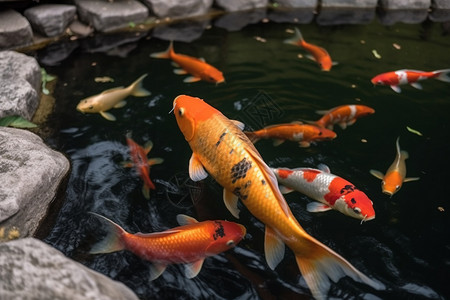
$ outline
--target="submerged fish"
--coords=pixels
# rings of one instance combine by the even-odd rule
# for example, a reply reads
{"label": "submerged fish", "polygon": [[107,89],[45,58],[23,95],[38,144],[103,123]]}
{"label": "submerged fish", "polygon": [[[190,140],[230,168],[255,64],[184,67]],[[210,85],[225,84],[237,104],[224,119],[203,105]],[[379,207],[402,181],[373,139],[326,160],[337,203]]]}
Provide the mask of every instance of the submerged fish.
{"label": "submerged fish", "polygon": [[196,219],[185,215],[178,215],[177,220],[180,226],[165,231],[152,233],[140,233],[132,234],[127,232],[117,224],[105,217],[95,213],[91,213],[107,225],[107,235],[105,239],[93,246],[90,252],[92,254],[109,253],[124,250],[128,250],[141,258],[152,262],[152,266],[150,272],[151,277],[150,280],[154,280],[161,275],[169,264],[186,264],[185,275],[189,278],[195,277],[200,271],[206,257],[212,256],[228,250],[238,244],[246,234],[245,227],[237,223],[219,220],[198,222]]}
{"label": "submerged fish", "polygon": [[149,199],[149,189],[155,189],[155,185],[153,183],[150,178],[150,166],[157,164],[161,164],[164,160],[161,158],[154,158],[148,159],[147,156],[153,147],[153,143],[149,140],[143,147],[136,143],[131,137],[130,131],[126,136],[127,143],[129,147],[132,160],[131,162],[124,162],[123,165],[125,167],[135,167],[139,175],[144,182],[142,190],[143,194],[146,199]]}
{"label": "submerged fish", "polygon": [[184,79],[184,82],[190,83],[195,82],[202,80],[218,84],[225,81],[222,72],[205,62],[204,59],[199,59],[185,55],[175,53],[173,49],[173,42],[170,42],[169,48],[163,52],[155,53],[151,54],[151,57],[156,58],[170,59],[178,66],[182,69],[174,69],[175,74],[182,75],[190,74],[193,75]]}
{"label": "submerged fish", "polygon": [[137,97],[142,97],[149,96],[151,93],[142,87],[142,80],[149,74],[144,74],[129,86],[125,88],[123,87],[118,87],[104,91],[100,94],[89,97],[85,99],[81,100],[77,106],[77,110],[83,113],[99,113],[106,119],[110,121],[114,121],[116,120],[115,116],[110,113],[106,112],[112,108],[120,108],[126,105],[126,102],[122,100],[131,95]]}
{"label": "submerged fish", "polygon": [[317,111],[317,113],[324,115],[317,121],[313,123],[319,126],[327,128],[333,130],[335,124],[338,124],[342,129],[346,129],[346,127],[354,124],[359,118],[373,114],[375,110],[367,106],[363,105],[342,105],[326,111]]}
{"label": "submerged fish", "polygon": [[374,85],[389,85],[395,92],[400,93],[401,89],[399,85],[409,84],[414,87],[418,89],[422,89],[422,86],[417,82],[430,78],[434,78],[438,80],[446,82],[450,82],[450,69],[446,69],[434,71],[427,72],[418,70],[413,70],[404,69],[380,74],[372,78],[371,81]]}
{"label": "submerged fish", "polygon": [[303,37],[299,29],[295,27],[295,36],[291,38],[284,41],[284,43],[300,46],[313,55],[308,57],[317,62],[321,68],[322,71],[330,71],[333,65],[337,64],[336,62],[332,62],[331,58],[327,50],[323,48],[306,42]]}
{"label": "submerged fish", "polygon": [[274,146],[278,146],[287,140],[298,142],[301,147],[309,147],[312,142],[334,139],[337,135],[333,131],[313,125],[307,124],[303,124],[299,122],[292,122],[294,123],[279,124],[265,127],[262,129],[252,132],[244,132],[254,144],[261,138],[269,138],[274,139]]}
{"label": "submerged fish", "polygon": [[307,233],[296,220],[279,190],[276,178],[272,170],[267,166],[254,146],[242,131],[242,123],[230,120],[217,110],[198,98],[181,95],[174,99],[174,112],[179,128],[192,149],[193,153],[189,163],[189,173],[192,180],[197,181],[204,179],[209,173],[218,183],[224,187],[224,200],[226,206],[234,216],[238,217],[237,201],[240,197],[242,202],[255,217],[265,224],[265,257],[270,268],[274,269],[283,258],[286,244],[294,253],[299,268],[314,297],[318,299],[325,299],[327,293],[330,286],[330,280],[335,281],[347,275],[355,280],[363,282],[377,289],[382,288],[381,284],[377,283],[360,272],[342,257]]}
{"label": "submerged fish", "polygon": [[371,169],[370,172],[372,175],[382,180],[382,192],[392,197],[395,193],[399,191],[403,183],[404,182],[415,181],[421,178],[417,177],[406,178],[406,165],[405,161],[409,156],[407,152],[400,149],[399,140],[399,136],[396,141],[396,156],[394,161],[388,169],[385,175],[379,171]]}
{"label": "submerged fish", "polygon": [[342,178],[331,173],[329,168],[321,163],[319,169],[307,168],[300,168],[292,169],[282,168],[272,169],[277,177],[278,182],[282,185],[281,189],[283,193],[288,193],[295,190],[319,202],[312,202],[307,205],[307,210],[311,212],[321,212],[333,209],[351,217],[366,221],[371,220],[375,218],[375,213],[372,202],[365,193],[358,189],[350,182]]}

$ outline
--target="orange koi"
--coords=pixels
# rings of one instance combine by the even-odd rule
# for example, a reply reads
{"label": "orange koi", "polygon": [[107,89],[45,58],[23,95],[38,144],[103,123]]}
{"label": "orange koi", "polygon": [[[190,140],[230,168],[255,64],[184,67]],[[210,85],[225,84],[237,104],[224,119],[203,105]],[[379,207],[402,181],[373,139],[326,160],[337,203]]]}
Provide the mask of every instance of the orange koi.
{"label": "orange koi", "polygon": [[327,140],[333,139],[337,136],[336,133],[330,130],[313,125],[307,124],[303,124],[300,122],[292,122],[294,123],[281,124],[264,127],[265,128],[252,132],[244,132],[254,144],[261,138],[270,138],[275,139],[273,145],[277,146],[288,140],[298,142],[301,147],[310,147],[311,142]]}
{"label": "orange koi", "polygon": [[409,157],[408,152],[400,149],[399,140],[399,136],[396,141],[396,156],[394,161],[388,169],[385,175],[379,171],[371,169],[370,173],[374,176],[382,180],[382,192],[392,197],[395,193],[399,191],[403,183],[404,182],[415,181],[421,178],[417,177],[406,178],[406,165],[405,160]]}
{"label": "orange koi", "polygon": [[295,37],[285,40],[284,43],[293,45],[300,46],[313,55],[307,57],[317,62],[321,68],[322,71],[330,71],[333,65],[337,64],[336,62],[332,62],[332,60],[327,50],[323,48],[306,42],[303,37],[299,29],[295,27]]}
{"label": "orange koi", "polygon": [[147,156],[153,147],[153,143],[149,140],[143,147],[136,143],[131,137],[131,133],[127,133],[126,138],[132,160],[131,162],[125,162],[121,164],[125,167],[135,167],[139,175],[144,182],[142,190],[143,194],[146,199],[150,199],[149,193],[149,189],[155,189],[155,185],[150,178],[150,168],[152,165],[161,164],[164,160],[161,158],[154,158],[148,159]]}
{"label": "orange koi", "polygon": [[165,231],[145,234],[141,233],[132,234],[127,232],[117,224],[105,217],[94,213],[90,213],[95,216],[107,226],[107,235],[104,240],[100,241],[91,248],[90,254],[96,254],[109,253],[124,250],[128,250],[141,258],[153,262],[150,271],[150,281],[158,278],[165,270],[169,264],[186,264],[185,275],[189,278],[193,278],[200,272],[205,258],[211,256],[219,254],[232,248],[242,240],[246,233],[246,228],[237,223],[219,220],[198,222],[196,219],[185,215],[178,215],[177,220],[180,226]]}
{"label": "orange koi", "polygon": [[218,84],[224,82],[225,80],[223,76],[223,73],[214,67],[206,63],[204,59],[199,59],[185,55],[175,53],[173,49],[173,42],[171,41],[169,46],[167,50],[163,52],[155,53],[149,55],[154,58],[170,59],[178,66],[182,69],[175,69],[174,74],[183,75],[189,74],[193,75],[184,79],[184,82],[190,83],[195,82],[202,80]]}
{"label": "orange koi", "polygon": [[359,118],[375,113],[375,110],[367,106],[363,105],[342,105],[331,109],[327,111],[316,111],[324,116],[317,121],[313,123],[321,127],[325,127],[333,131],[334,124],[338,124],[343,130],[348,126],[353,125]]}
{"label": "orange koi", "polygon": [[360,272],[342,257],[307,233],[297,221],[289,208],[278,187],[276,178],[273,172],[266,164],[252,143],[242,131],[243,127],[242,123],[230,120],[217,110],[198,98],[181,95],[174,99],[173,108],[179,128],[192,149],[193,153],[189,163],[189,173],[192,180],[197,181],[207,178],[208,172],[224,189],[224,197],[225,205],[235,217],[239,216],[238,201],[239,197],[242,202],[255,217],[265,224],[265,257],[270,268],[274,269],[283,258],[286,245],[294,252],[298,266],[314,297],[318,299],[325,299],[330,285],[330,280],[335,281],[346,275],[378,289],[382,288],[381,284],[376,282]]}

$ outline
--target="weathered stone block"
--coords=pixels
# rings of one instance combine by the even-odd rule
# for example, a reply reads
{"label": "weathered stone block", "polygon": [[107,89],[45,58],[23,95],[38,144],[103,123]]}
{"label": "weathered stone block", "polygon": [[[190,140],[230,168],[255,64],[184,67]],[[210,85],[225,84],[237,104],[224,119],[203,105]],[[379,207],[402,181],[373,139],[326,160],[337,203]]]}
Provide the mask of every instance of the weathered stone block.
{"label": "weathered stone block", "polygon": [[24,14],[30,23],[33,29],[45,36],[51,37],[59,35],[63,33],[66,28],[73,20],[75,16],[76,12],[76,7],[72,5],[56,4],[45,4],[32,7],[26,10],[25,10]]}
{"label": "weathered stone block", "polygon": [[267,7],[268,3],[268,0],[217,0],[215,1],[216,5],[217,5],[223,9],[228,12],[233,12],[238,11],[249,10],[257,8],[262,8]]}
{"label": "weathered stone block", "polygon": [[386,10],[399,9],[411,10],[414,9],[428,9],[431,5],[431,0],[380,0],[380,4],[382,8]]}
{"label": "weathered stone block", "polygon": [[322,0],[321,2],[321,6],[329,8],[327,7],[354,8],[375,8],[377,5],[378,0],[338,0],[340,1],[332,0]]}
{"label": "weathered stone block", "polygon": [[9,9],[8,10],[0,11],[0,50],[5,49],[10,49],[15,47],[24,46],[31,44],[33,40],[33,36],[32,31],[30,24],[27,19],[17,12],[13,10]]}
{"label": "weathered stone block", "polygon": [[375,8],[361,8],[357,9],[335,8],[322,8],[317,18],[317,23],[320,25],[330,25],[353,24],[368,24],[374,20],[376,13]]}
{"label": "weathered stone block", "polygon": [[186,0],[182,1],[176,0],[144,0],[143,2],[151,9],[156,16],[161,17],[185,17],[189,16],[202,15],[207,13],[212,6],[214,0]]}

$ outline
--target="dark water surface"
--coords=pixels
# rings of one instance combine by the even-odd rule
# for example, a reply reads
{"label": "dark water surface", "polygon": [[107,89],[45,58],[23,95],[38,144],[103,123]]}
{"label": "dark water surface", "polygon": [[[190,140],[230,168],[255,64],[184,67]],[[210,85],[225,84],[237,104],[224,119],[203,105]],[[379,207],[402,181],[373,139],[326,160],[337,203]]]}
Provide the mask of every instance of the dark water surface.
{"label": "dark water surface", "polygon": [[[401,95],[384,86],[373,87],[369,79],[380,73],[408,68],[428,71],[450,68],[450,35],[446,35],[440,24],[428,23],[412,25],[398,24],[387,27],[375,22],[369,25],[322,27],[313,24],[298,25],[307,41],[325,47],[338,64],[329,72],[322,72],[315,62],[296,56],[304,50],[281,42],[293,35],[285,30],[295,28],[290,24],[261,23],[249,26],[238,32],[212,27],[193,43],[175,42],[175,52],[201,57],[224,72],[226,83],[218,86],[205,82],[183,83],[184,76],[175,75],[169,61],[150,58],[148,54],[166,49],[169,42],[157,39],[141,39],[127,57],[109,56],[103,53],[90,53],[75,49],[69,58],[58,65],[46,67],[46,71],[59,77],[55,93],[57,107],[51,123],[59,131],[47,141],[69,157],[73,166],[65,202],[53,229],[45,241],[81,263],[127,285],[142,299],[310,299],[310,292],[300,275],[292,253],[288,248],[281,264],[273,272],[266,264],[263,251],[264,227],[243,207],[239,221],[227,211],[223,203],[221,187],[210,178],[198,183],[188,181],[188,163],[191,151],[178,128],[173,114],[168,114],[177,95],[184,94],[200,97],[232,119],[239,119],[254,129],[276,123],[319,119],[315,112],[344,104],[365,104],[375,109],[376,113],[360,120],[345,130],[335,127],[338,138],[302,149],[289,141],[276,148],[266,139],[255,144],[266,162],[273,167],[315,167],[320,163],[328,164],[332,172],[351,181],[373,200],[377,219],[364,223],[335,211],[316,214],[306,212],[307,197],[295,192],[286,196],[289,206],[307,232],[343,256],[362,272],[386,285],[386,290],[376,291],[347,277],[332,285],[328,295],[334,299],[442,299],[450,297],[450,263],[449,192],[450,84],[432,79],[423,81],[423,91],[403,85]],[[182,266],[170,266],[156,281],[149,281],[149,263],[125,251],[102,255],[88,255],[89,248],[104,236],[98,222],[88,215],[91,210],[113,220],[131,232],[156,232],[176,226],[176,215],[183,212],[200,220],[225,219],[239,222],[247,227],[247,236],[236,248],[218,256],[207,258],[199,275],[193,279],[185,279]],[[110,110],[117,118],[116,122],[107,121],[98,114],[84,115],[74,109],[80,100],[110,88],[129,84],[144,73],[148,73],[143,86],[153,94],[143,98],[128,97],[126,107]],[[146,201],[141,192],[142,182],[134,171],[122,168],[119,162],[130,159],[125,139],[126,131],[131,131],[136,142],[142,145],[151,139],[155,146],[148,157],[164,157],[164,164],[152,167],[151,176],[157,188]],[[380,181],[368,173],[370,169],[387,170],[395,155],[395,140],[399,135],[401,148],[408,151],[407,177],[421,176],[420,181],[405,183],[400,191],[391,198],[381,193]],[[94,77],[113,77],[114,83],[95,83]],[[423,136],[408,132],[407,126],[421,132]],[[374,58],[373,48],[381,55],[381,59]],[[264,109],[271,102],[273,110]]]}

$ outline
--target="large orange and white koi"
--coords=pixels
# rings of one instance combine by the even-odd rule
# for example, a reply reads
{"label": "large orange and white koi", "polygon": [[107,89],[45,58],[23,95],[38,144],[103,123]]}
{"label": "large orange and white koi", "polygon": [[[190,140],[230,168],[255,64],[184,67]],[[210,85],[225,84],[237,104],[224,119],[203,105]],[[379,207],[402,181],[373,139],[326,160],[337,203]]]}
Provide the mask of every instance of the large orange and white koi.
{"label": "large orange and white koi", "polygon": [[353,125],[359,118],[373,114],[376,111],[370,107],[363,105],[340,105],[342,106],[335,107],[329,110],[325,111],[317,111],[317,113],[324,115],[317,121],[313,123],[321,127],[325,127],[331,130],[333,130],[335,124],[337,124],[343,129],[347,128],[347,126]]}
{"label": "large orange and white koi", "polygon": [[225,205],[236,218],[239,214],[238,203],[239,197],[242,202],[255,217],[265,224],[265,257],[270,268],[274,269],[283,258],[285,249],[285,244],[294,252],[298,266],[315,299],[325,299],[330,286],[330,280],[335,281],[346,275],[358,281],[363,282],[377,289],[383,288],[381,284],[376,282],[360,272],[341,256],[308,234],[295,219],[278,187],[277,181],[273,172],[265,163],[253,144],[242,131],[242,123],[230,120],[219,111],[207,104],[201,99],[184,95],[180,95],[174,99],[173,108],[179,128],[192,149],[193,153],[189,163],[189,173],[192,180],[197,181],[207,178],[208,172],[224,189],[224,197]]}

